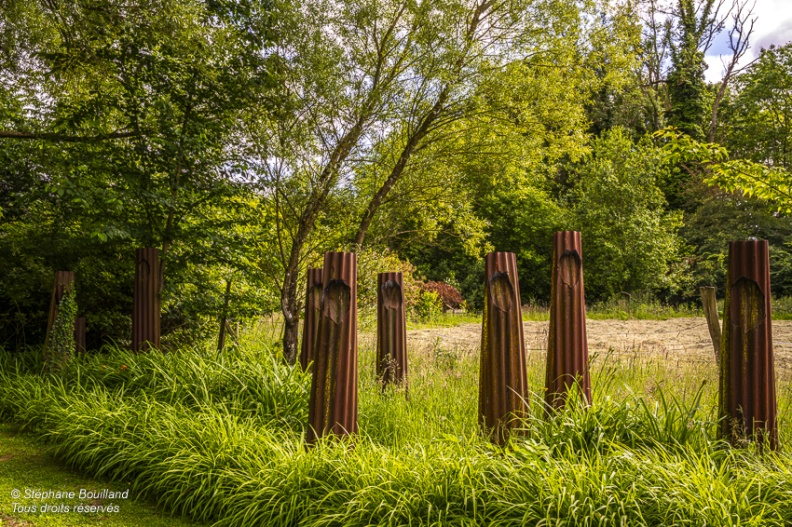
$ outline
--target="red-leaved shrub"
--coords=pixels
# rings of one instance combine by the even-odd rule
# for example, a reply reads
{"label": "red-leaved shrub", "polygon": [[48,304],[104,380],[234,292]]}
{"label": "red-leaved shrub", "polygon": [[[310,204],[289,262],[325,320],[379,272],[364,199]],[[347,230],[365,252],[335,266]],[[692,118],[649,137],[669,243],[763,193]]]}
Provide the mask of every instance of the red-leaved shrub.
{"label": "red-leaved shrub", "polygon": [[451,309],[460,309],[463,305],[464,299],[461,293],[454,287],[446,283],[442,282],[428,281],[422,285],[422,290],[435,292],[440,298],[442,302],[444,311]]}

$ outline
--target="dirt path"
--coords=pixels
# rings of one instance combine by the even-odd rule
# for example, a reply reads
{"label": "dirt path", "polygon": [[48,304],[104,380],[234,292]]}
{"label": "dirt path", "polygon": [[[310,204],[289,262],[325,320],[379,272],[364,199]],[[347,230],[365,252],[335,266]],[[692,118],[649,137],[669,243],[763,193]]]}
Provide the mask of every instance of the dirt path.
{"label": "dirt path", "polygon": [[[637,352],[692,362],[713,360],[714,352],[704,317],[698,318],[678,318],[666,320],[587,320],[587,334],[590,354],[606,352],[611,348],[615,354],[633,355]],[[438,347],[457,350],[479,350],[481,335],[480,324],[465,324],[452,328],[439,328],[408,331],[408,344],[415,349],[432,349]],[[785,376],[792,375],[792,321],[773,321],[773,343],[778,372]],[[527,353],[545,353],[549,322],[524,322],[524,331]]]}

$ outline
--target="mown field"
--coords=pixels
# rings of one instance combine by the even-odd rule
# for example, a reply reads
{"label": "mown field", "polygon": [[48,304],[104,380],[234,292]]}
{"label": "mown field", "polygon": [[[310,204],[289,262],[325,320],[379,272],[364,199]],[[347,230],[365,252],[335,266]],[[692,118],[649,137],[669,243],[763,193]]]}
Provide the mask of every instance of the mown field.
{"label": "mown field", "polygon": [[[303,442],[310,377],[282,363],[266,338],[249,338],[220,355],[210,348],[137,355],[113,349],[76,361],[59,374],[42,374],[40,359],[33,353],[21,355],[0,354],[0,420],[45,441],[59,462],[97,479],[129,485],[133,496],[158,503],[162,510],[218,525],[362,526],[367,525],[792,525],[792,420],[792,389],[788,367],[778,369],[781,452],[759,454],[751,444],[736,449],[716,440],[717,370],[704,342],[699,352],[677,342],[700,342],[701,319],[675,319],[664,321],[633,321],[624,338],[622,322],[589,321],[594,404],[588,409],[576,404],[548,418],[541,409],[544,362],[541,322],[526,323],[532,415],[524,424],[523,434],[501,449],[480,438],[477,430],[478,355],[475,325],[410,331],[410,389],[381,391],[375,377],[371,335],[360,335],[360,434],[350,442],[325,442],[310,450]],[[792,323],[775,324],[781,355],[785,350]],[[684,329],[676,336],[664,333],[664,323]],[[7,497],[2,496],[0,511],[9,522]],[[656,344],[639,336],[654,332]],[[35,521],[23,514],[12,521]]]}

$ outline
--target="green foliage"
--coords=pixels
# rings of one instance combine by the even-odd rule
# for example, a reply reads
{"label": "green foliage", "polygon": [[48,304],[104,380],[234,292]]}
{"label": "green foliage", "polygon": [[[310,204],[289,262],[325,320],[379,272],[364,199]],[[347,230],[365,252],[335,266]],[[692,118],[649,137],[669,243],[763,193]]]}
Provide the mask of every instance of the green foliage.
{"label": "green foliage", "polygon": [[726,147],[713,143],[702,143],[687,135],[669,127],[653,134],[664,141],[663,154],[670,163],[682,163],[688,166],[688,170],[697,172],[705,176],[705,180],[708,184],[717,186],[728,192],[739,192],[747,196],[770,201],[777,204],[779,212],[792,213],[792,177],[789,172],[780,167],[769,166],[746,159],[730,159],[729,153]]}
{"label": "green foliage", "polygon": [[572,194],[575,227],[582,232],[587,296],[594,300],[604,300],[622,292],[633,293],[653,293],[670,285],[667,272],[678,251],[676,234],[681,218],[664,210],[665,201],[657,183],[668,173],[661,153],[646,137],[635,145],[621,129],[614,129],[592,143],[592,155],[574,169],[576,182]]}
{"label": "green foliage", "polygon": [[[775,295],[788,295],[790,279],[788,239],[792,232],[792,227],[786,215],[772,213],[772,209],[785,213],[791,206],[789,174],[785,170],[745,159],[731,159],[726,147],[713,143],[702,143],[670,127],[653,134],[662,141],[663,156],[671,164],[677,164],[712,186],[722,191],[717,193],[711,192],[694,211],[686,216],[684,226],[680,231],[686,242],[685,276],[678,288],[685,300],[698,298],[698,287],[704,285],[721,285],[725,279],[725,266],[728,242],[754,236],[770,242],[772,284]],[[765,206],[769,200],[773,208]]]}
{"label": "green foliage", "polygon": [[[6,0],[0,17],[0,215],[0,344],[18,349],[43,342],[51,271],[62,267],[77,271],[78,300],[87,318],[89,349],[111,341],[126,346],[130,336],[134,248],[153,245],[163,251],[163,344],[171,349],[215,335],[227,279],[232,282],[228,317],[242,322],[280,309],[284,322],[284,353],[295,355],[304,266],[318,262],[325,250],[352,247],[360,255],[360,307],[364,313],[375,303],[374,275],[379,271],[404,270],[407,305],[421,302],[417,277],[456,284],[473,310],[482,308],[483,256],[491,250],[516,252],[522,297],[541,303],[549,298],[550,242],[554,230],[583,229],[587,290],[592,300],[606,300],[622,293],[659,294],[668,300],[690,302],[700,284],[722,283],[724,242],[747,234],[771,239],[775,294],[792,292],[792,254],[785,241],[792,191],[788,167],[792,46],[769,50],[739,78],[722,106],[722,145],[701,143],[711,93],[704,82],[702,53],[718,23],[716,0],[674,0],[660,26],[642,27],[640,16],[657,3],[522,0],[479,5],[462,0],[434,3],[391,0],[307,1],[104,0],[67,2]],[[679,128],[660,132],[661,151],[640,137],[670,121]],[[760,200],[769,200],[783,215],[760,212]]]}
{"label": "green foliage", "polygon": [[421,292],[418,300],[412,308],[411,314],[416,318],[418,322],[429,323],[436,321],[443,314],[443,304],[439,294],[437,292],[425,290]]}
{"label": "green foliage", "polygon": [[777,47],[773,46],[768,49],[762,49],[757,61],[752,64],[735,79],[735,92],[726,105],[724,119],[724,142],[733,156],[737,158],[747,159],[788,172],[792,166],[792,104],[787,95],[792,88],[792,44]]}
{"label": "green foliage", "polygon": [[[254,108],[262,111],[275,105],[269,97],[277,68],[269,49],[276,32],[271,16],[276,5],[265,2],[245,2],[245,7],[193,0],[72,2],[65,3],[5,1],[0,20],[4,35],[3,70],[14,89],[0,95],[0,161],[1,189],[0,252],[11,256],[0,263],[3,278],[0,306],[0,340],[17,347],[42,342],[43,281],[58,267],[76,270],[80,301],[87,317],[89,348],[111,340],[126,342],[129,336],[134,248],[153,245],[162,249],[164,267],[164,333],[188,329],[197,334],[207,318],[215,318],[212,308],[217,273],[245,269],[248,280],[237,280],[237,289],[263,305],[273,288],[266,291],[248,263],[237,258],[245,226],[251,223],[252,192],[244,187],[246,160],[230,145],[239,141],[240,124]],[[236,313],[250,314],[248,305]],[[233,311],[243,302],[231,302]]]}
{"label": "green foliage", "polygon": [[689,135],[699,140],[704,139],[704,126],[707,122],[708,104],[709,97],[704,79],[704,72],[706,68],[704,57],[711,35],[718,33],[721,3],[714,0],[677,0],[673,13],[675,19],[675,25],[671,43],[671,70],[667,77],[668,95],[671,107],[668,113],[668,123],[679,128]]}
{"label": "green foliage", "polygon": [[[672,54],[673,68],[668,77],[668,86],[669,96],[672,106],[668,118],[669,124],[677,127],[693,137],[703,139],[704,137],[703,125],[706,119],[706,104],[708,95],[704,78],[704,53],[698,50],[695,44],[683,43],[683,47]],[[683,2],[692,4],[692,0],[683,0]]]}

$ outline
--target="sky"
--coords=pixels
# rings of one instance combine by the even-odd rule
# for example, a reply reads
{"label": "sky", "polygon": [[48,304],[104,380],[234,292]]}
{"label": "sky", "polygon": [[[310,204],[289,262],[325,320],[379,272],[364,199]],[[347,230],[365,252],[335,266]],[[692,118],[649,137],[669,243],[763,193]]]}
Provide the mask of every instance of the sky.
{"label": "sky", "polygon": [[[792,0],[756,0],[754,11],[755,22],[753,34],[751,40],[751,46],[738,67],[749,63],[757,57],[761,48],[768,48],[772,44],[779,46],[792,41]],[[728,48],[728,36],[724,31],[713,44],[705,58],[709,66],[705,73],[707,80],[711,82],[719,82],[724,74],[724,67],[721,60],[721,53],[724,63],[730,59],[730,52]]]}

